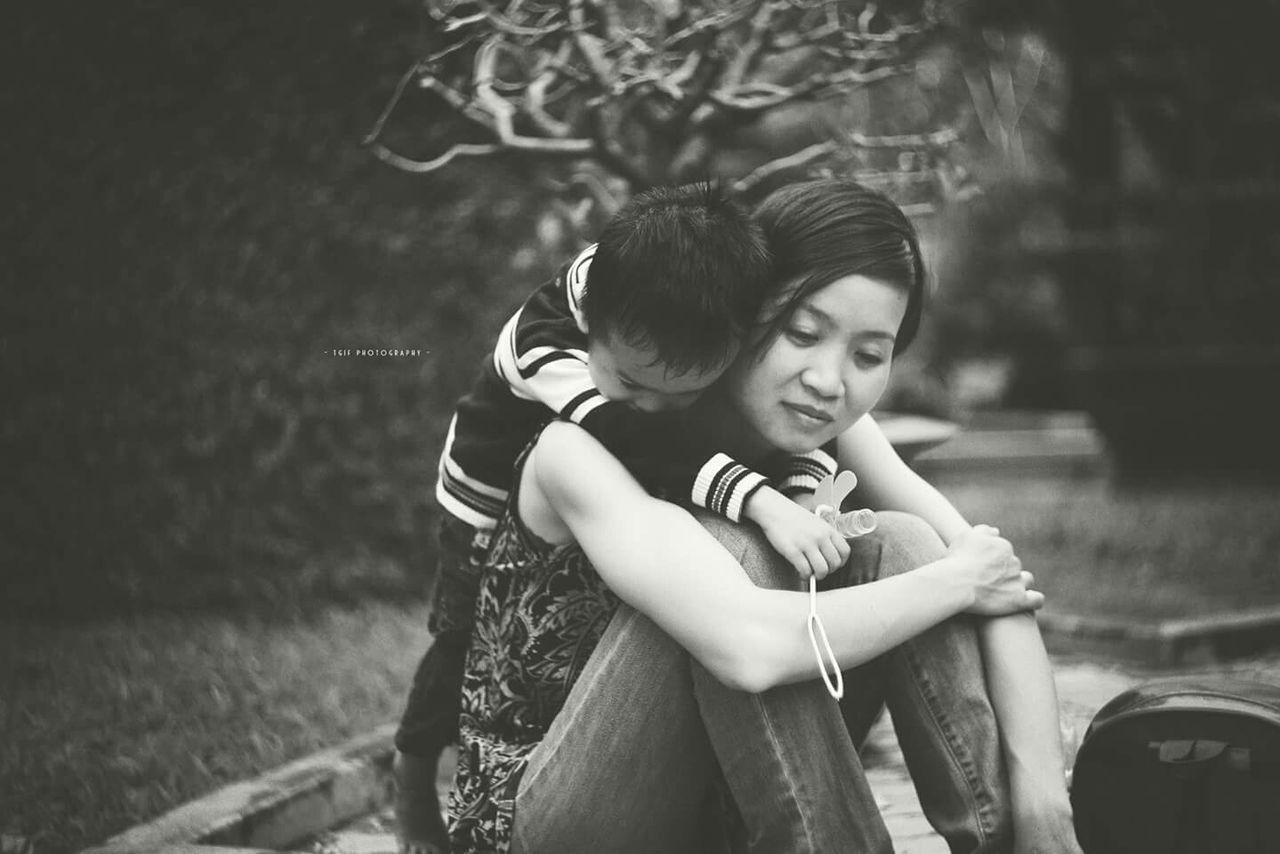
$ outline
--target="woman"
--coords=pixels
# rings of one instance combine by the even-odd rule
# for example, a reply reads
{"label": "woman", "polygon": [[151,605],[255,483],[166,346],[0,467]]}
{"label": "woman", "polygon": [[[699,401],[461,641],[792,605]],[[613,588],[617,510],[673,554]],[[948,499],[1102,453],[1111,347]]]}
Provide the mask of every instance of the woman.
{"label": "woman", "polygon": [[826,579],[817,606],[848,687],[839,704],[822,687],[806,629],[809,601],[786,564],[755,531],[691,514],[647,495],[601,446],[573,424],[549,424],[520,462],[516,489],[488,556],[464,690],[460,765],[449,807],[454,851],[703,851],[722,837],[717,802],[731,803],[741,831],[736,847],[759,852],[892,850],[856,752],[882,702],[887,701],[926,814],[955,850],[1077,853],[1064,784],[1052,683],[1031,614],[1043,601],[995,528],[969,526],[946,500],[903,465],[867,414],[884,392],[893,358],[916,333],[923,293],[923,270],[913,228],[894,204],[850,181],[826,180],[783,188],[764,202],[757,213],[779,262],[782,286],[765,313],[755,346],[690,413],[734,456],[765,470],[778,452],[803,453],[834,445],[841,466],[859,474],[861,501],[879,511],[877,532],[852,542],[849,561]]}

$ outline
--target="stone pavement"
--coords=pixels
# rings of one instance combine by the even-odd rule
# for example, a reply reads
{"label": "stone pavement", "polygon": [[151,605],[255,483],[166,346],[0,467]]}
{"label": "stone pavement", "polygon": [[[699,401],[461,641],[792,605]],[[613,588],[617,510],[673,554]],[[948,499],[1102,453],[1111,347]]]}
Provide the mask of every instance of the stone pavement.
{"label": "stone pavement", "polygon": [[[1229,674],[1241,678],[1280,684],[1280,652],[1229,663],[1211,663],[1174,669],[1146,667],[1132,664],[1104,663],[1079,656],[1054,655],[1054,672],[1061,706],[1064,736],[1070,759],[1091,718],[1099,708],[1118,693],[1144,680],[1175,675]],[[869,781],[875,793],[898,854],[947,854],[947,845],[931,829],[923,815],[887,716],[876,725],[870,736],[865,758]],[[386,809],[325,836],[311,846],[319,854],[396,854],[390,811]]]}

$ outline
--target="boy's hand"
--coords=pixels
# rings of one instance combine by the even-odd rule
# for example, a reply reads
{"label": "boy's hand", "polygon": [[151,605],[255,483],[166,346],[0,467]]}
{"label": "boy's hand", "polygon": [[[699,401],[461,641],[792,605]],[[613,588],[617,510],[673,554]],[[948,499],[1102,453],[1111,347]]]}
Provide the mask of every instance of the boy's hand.
{"label": "boy's hand", "polygon": [[806,579],[812,575],[821,580],[830,572],[843,566],[850,553],[850,548],[846,540],[827,522],[770,487],[763,487],[753,494],[744,508],[744,515],[760,526],[773,548],[794,567],[799,575]]}

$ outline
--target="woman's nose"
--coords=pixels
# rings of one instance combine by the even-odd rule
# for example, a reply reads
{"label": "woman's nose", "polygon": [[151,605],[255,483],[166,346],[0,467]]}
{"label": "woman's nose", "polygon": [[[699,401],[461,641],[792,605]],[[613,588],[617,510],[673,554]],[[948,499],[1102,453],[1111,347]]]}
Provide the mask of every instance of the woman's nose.
{"label": "woman's nose", "polygon": [[815,361],[806,367],[801,373],[800,378],[803,385],[815,394],[825,398],[830,398],[838,396],[841,390],[840,371],[833,365],[829,364],[825,361]]}

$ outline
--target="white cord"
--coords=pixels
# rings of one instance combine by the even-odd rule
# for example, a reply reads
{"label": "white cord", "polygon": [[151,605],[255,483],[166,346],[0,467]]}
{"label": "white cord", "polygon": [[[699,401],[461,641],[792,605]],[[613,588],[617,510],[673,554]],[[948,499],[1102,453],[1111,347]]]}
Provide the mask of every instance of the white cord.
{"label": "white cord", "polygon": [[[817,599],[816,576],[810,575],[809,579],[810,601],[810,609],[807,622],[809,635],[814,652],[818,662],[820,673],[829,693],[838,700],[842,698],[844,689],[843,674],[817,611]],[[834,680],[828,673],[828,661],[834,674]]]}

